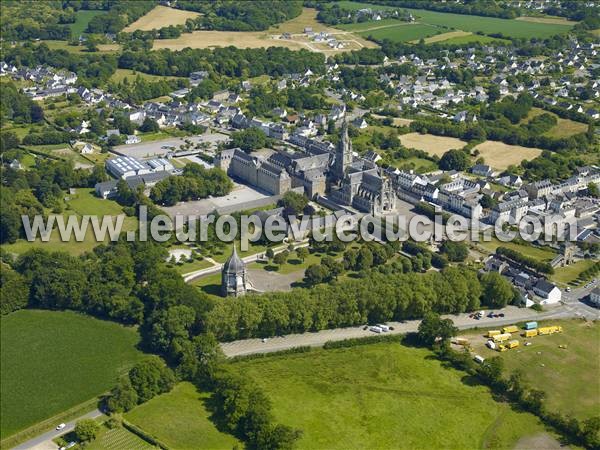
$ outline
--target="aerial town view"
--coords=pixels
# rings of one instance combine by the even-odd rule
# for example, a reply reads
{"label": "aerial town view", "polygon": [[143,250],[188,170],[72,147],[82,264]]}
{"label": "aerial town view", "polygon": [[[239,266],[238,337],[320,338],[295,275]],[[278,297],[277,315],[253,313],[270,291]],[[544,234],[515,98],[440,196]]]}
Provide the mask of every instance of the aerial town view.
{"label": "aerial town view", "polygon": [[179,450],[389,450],[509,450],[600,449],[600,0],[1,0],[0,5],[0,449]]}

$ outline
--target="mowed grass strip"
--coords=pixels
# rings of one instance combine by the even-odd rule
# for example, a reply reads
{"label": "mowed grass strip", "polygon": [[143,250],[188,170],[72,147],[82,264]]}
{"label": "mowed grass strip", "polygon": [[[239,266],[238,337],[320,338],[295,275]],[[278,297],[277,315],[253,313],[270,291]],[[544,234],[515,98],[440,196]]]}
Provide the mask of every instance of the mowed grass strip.
{"label": "mowed grass strip", "polygon": [[77,38],[86,31],[89,23],[94,17],[100,15],[108,13],[106,10],[78,10],[75,15],[75,22],[70,25],[71,33],[73,37]]}
{"label": "mowed grass strip", "polygon": [[1,384],[0,391],[2,400],[0,408],[2,418],[0,431],[3,438],[101,394],[113,387],[119,374],[125,371],[144,356],[136,348],[139,338],[136,331],[108,321],[103,321],[72,312],[64,312],[33,310],[21,310],[1,318]]}
{"label": "mowed grass strip", "polygon": [[424,448],[442,448],[469,449],[481,448],[484,441],[492,443],[494,448],[511,448],[520,437],[541,432],[543,428],[533,415],[513,412],[507,404],[494,402],[487,388],[473,384],[462,372],[444,368],[440,362],[430,357],[430,351],[405,347],[399,344],[374,344],[366,346],[332,350],[315,350],[309,353],[279,356],[233,363],[233,367],[246,376],[250,377],[266,392],[272,403],[276,419],[284,424],[302,429],[304,433],[298,444],[298,449]]}
{"label": "mowed grass strip", "polygon": [[173,449],[208,449],[215,450],[220,449],[227,450],[237,447],[241,447],[241,443],[234,437],[218,430],[210,418],[211,414],[206,406],[209,400],[209,393],[198,392],[191,383],[183,382],[175,386],[171,392],[160,395],[141,405],[126,414],[125,418]]}

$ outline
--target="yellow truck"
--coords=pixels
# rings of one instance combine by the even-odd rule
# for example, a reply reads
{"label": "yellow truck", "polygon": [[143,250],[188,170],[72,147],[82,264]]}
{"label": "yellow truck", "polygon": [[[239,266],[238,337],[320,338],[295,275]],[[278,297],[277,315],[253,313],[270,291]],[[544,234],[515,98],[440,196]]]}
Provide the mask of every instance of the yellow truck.
{"label": "yellow truck", "polygon": [[517,326],[513,325],[505,327],[502,330],[503,333],[514,333],[518,332],[519,328]]}
{"label": "yellow truck", "polygon": [[499,330],[489,330],[487,334],[487,335],[488,338],[492,338],[497,335],[501,334],[501,331]]}
{"label": "yellow truck", "polygon": [[508,342],[507,345],[508,348],[511,349],[517,348],[519,345],[519,341],[517,340],[512,340]]}
{"label": "yellow truck", "polygon": [[512,336],[512,334],[510,333],[504,333],[502,334],[501,334],[493,336],[493,341],[498,343],[508,341]]}
{"label": "yellow truck", "polygon": [[532,330],[526,330],[523,335],[525,337],[534,337],[538,335],[538,330],[536,329]]}
{"label": "yellow truck", "polygon": [[551,334],[560,333],[562,332],[562,327],[560,326],[549,326],[545,327],[542,327],[538,328],[538,335],[547,335]]}

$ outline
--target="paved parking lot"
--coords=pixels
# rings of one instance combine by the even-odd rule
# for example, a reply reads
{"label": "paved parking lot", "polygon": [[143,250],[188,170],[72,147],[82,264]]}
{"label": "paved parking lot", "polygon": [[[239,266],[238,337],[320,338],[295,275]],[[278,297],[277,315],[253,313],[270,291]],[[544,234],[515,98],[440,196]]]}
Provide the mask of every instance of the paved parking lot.
{"label": "paved parking lot", "polygon": [[185,140],[191,141],[194,145],[201,143],[208,143],[213,150],[218,144],[229,140],[229,136],[219,133],[210,132],[201,135],[193,136],[188,136],[184,138],[171,138],[148,142],[144,142],[137,144],[123,145],[114,147],[113,151],[116,153],[141,159],[146,159],[156,157],[160,157],[171,151],[171,146],[177,149],[181,146],[186,144]]}

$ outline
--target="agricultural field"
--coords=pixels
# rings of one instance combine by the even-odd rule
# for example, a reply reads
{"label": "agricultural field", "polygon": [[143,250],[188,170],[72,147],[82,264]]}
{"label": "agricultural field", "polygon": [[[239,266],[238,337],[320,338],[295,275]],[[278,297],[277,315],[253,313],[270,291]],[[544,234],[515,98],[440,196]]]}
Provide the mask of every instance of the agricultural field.
{"label": "agricultural field", "polygon": [[450,149],[462,149],[467,143],[459,139],[451,137],[439,136],[429,134],[409,133],[399,136],[402,145],[407,148],[412,148],[424,151],[431,155],[435,155],[440,157]]}
{"label": "agricultural field", "polygon": [[453,448],[512,448],[521,437],[543,433],[543,427],[533,415],[513,411],[507,404],[495,402],[486,387],[472,384],[462,372],[443,367],[442,363],[432,358],[428,350],[405,347],[399,344],[384,343],[334,350],[314,350],[309,353],[277,356],[232,363],[233,367],[254,380],[272,401],[275,418],[282,423],[302,429],[304,433],[297,445],[298,449],[419,448],[446,448],[451,441]]}
{"label": "agricultural field", "polygon": [[100,15],[108,13],[104,10],[80,10],[76,12],[76,19],[74,23],[70,25],[71,31],[73,37],[77,38],[86,31],[87,27],[89,23],[94,17]]}
{"label": "agricultural field", "polygon": [[209,393],[199,392],[191,383],[183,382],[175,386],[171,392],[160,395],[137,407],[125,415],[126,419],[164,443],[171,448],[182,449],[221,449],[226,450],[241,446],[240,442],[234,437],[219,431],[211,420],[211,414],[208,409]]}
{"label": "agricultural field", "polygon": [[184,25],[188,19],[193,19],[199,16],[200,14],[196,12],[177,9],[159,5],[122,30],[125,32],[133,32],[139,30],[148,31],[165,27],[179,25]]}
{"label": "agricultural field", "polygon": [[[43,248],[49,251],[65,251],[73,255],[79,255],[87,251],[90,251],[100,243],[96,241],[91,225],[89,226],[82,242],[75,241],[74,235],[70,241],[61,241],[59,233],[55,226],[48,242],[43,242],[39,238],[32,242],[22,239],[12,244],[3,244],[2,248],[10,253],[21,254],[34,247]],[[80,217],[83,215],[98,215],[100,223],[103,216],[113,216],[113,224],[117,215],[124,214],[121,206],[113,200],[102,199],[95,196],[93,189],[77,189],[75,195],[71,195],[66,203],[66,209],[63,214],[66,220],[68,216],[73,215]],[[137,219],[133,217],[125,217],[123,223],[122,232],[134,230],[137,228]],[[109,240],[108,232],[105,238],[107,242]]]}
{"label": "agricultural field", "polygon": [[405,24],[395,26],[380,28],[379,29],[375,28],[367,31],[360,32],[359,34],[364,37],[379,41],[387,39],[396,42],[406,42],[418,40],[431,37],[443,33],[437,26],[423,23],[409,24],[405,23]]}
{"label": "agricultural field", "polygon": [[[364,47],[375,48],[377,45],[360,37],[359,35],[340,31],[320,23],[316,19],[317,11],[312,8],[303,8],[303,12],[295,18],[272,27],[265,31],[251,32],[225,31],[197,31],[182,34],[179,38],[158,40],[154,41],[154,49],[167,48],[173,50],[180,50],[186,47],[195,48],[206,48],[232,46],[240,48],[261,48],[275,46],[283,46],[293,50],[306,49],[313,51],[332,53],[354,50]],[[336,36],[339,41],[346,42],[347,46],[343,49],[332,50],[325,44],[312,42],[303,32],[305,27],[311,27],[316,32],[325,31]],[[291,39],[282,39],[281,35],[286,32],[292,34]]]}
{"label": "agricultural field", "polygon": [[3,438],[102,394],[113,386],[117,377],[144,356],[136,348],[139,338],[134,329],[72,312],[63,312],[36,310],[21,310],[2,317],[1,322],[1,413],[2,419],[0,431]]}
{"label": "agricultural field", "polygon": [[486,141],[473,148],[479,151],[479,157],[483,157],[486,164],[497,170],[503,170],[512,165],[518,165],[524,160],[531,160],[541,155],[542,150],[535,148],[531,148],[514,145],[510,145],[497,141]]}
{"label": "agricultural field", "polygon": [[84,447],[88,450],[119,450],[123,449],[132,450],[150,450],[156,448],[144,440],[124,428],[120,427],[112,429],[107,429],[106,427],[102,427],[100,433],[95,440]]}
{"label": "agricultural field", "polygon": [[557,119],[557,124],[543,135],[554,138],[560,138],[569,137],[573,135],[586,132],[588,128],[587,124],[567,119],[560,118],[560,117],[553,113],[537,107],[532,107],[527,116],[520,121],[520,124],[527,123],[537,116],[544,114],[549,114],[553,116]]}
{"label": "agricultural field", "polygon": [[[507,374],[520,369],[525,381],[531,386],[546,392],[549,408],[583,419],[596,415],[600,406],[600,385],[597,379],[597,375],[600,368],[600,324],[596,322],[586,322],[581,320],[543,321],[539,325],[561,325],[564,333],[529,338],[530,346],[521,346],[517,349],[499,353],[485,347],[486,340],[481,331],[465,333],[475,351],[485,357],[502,356]],[[521,345],[525,342],[525,338],[519,337]]]}
{"label": "agricultural field", "polygon": [[[474,33],[481,32],[488,34],[500,34],[513,38],[546,38],[554,35],[568,32],[574,23],[552,19],[524,20],[514,20],[439,12],[419,9],[403,8],[412,13],[417,23],[440,28],[439,33],[457,30]],[[390,39],[397,42],[405,42],[405,34],[394,28],[385,33],[381,30],[371,33],[375,39]],[[366,8],[373,8],[373,4],[349,1],[343,1],[338,4],[345,9],[356,10]],[[375,26],[382,21],[372,21],[359,24],[364,27],[371,25]],[[378,9],[395,9],[391,7],[378,5]],[[423,35],[411,39],[418,39],[429,36]]]}
{"label": "agricultural field", "polygon": [[[440,34],[427,38],[423,41],[427,44],[435,43],[452,39],[457,38],[467,37],[472,35],[472,33],[463,31],[452,31]],[[414,41],[412,42],[416,43],[419,41]]]}
{"label": "agricultural field", "polygon": [[[462,45],[476,42],[481,44],[496,43],[502,43],[500,42],[508,43],[509,41],[504,39],[500,39],[489,36],[469,33],[469,34],[456,37],[452,37],[443,41],[444,44],[457,45]],[[432,40],[444,35],[442,35],[431,37]]]}

